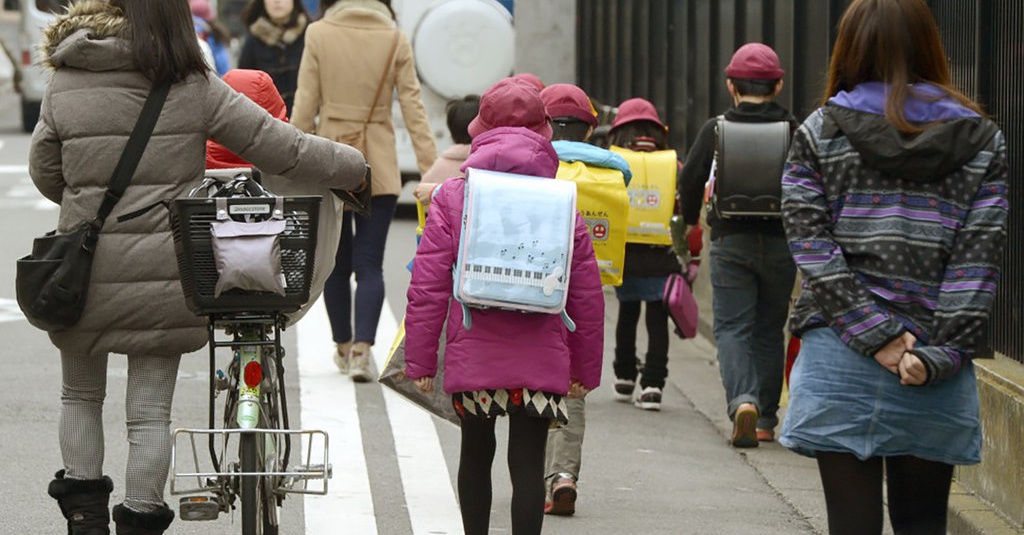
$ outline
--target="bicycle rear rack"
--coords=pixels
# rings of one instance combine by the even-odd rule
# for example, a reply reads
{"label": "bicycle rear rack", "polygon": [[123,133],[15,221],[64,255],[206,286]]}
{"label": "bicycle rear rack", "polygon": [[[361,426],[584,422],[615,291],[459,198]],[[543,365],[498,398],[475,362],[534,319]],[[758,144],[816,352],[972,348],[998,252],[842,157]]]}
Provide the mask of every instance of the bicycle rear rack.
{"label": "bicycle rear rack", "polygon": [[[274,492],[297,494],[326,495],[328,479],[332,477],[332,468],[329,462],[329,439],[326,432],[319,430],[230,429],[176,429],[173,434],[171,466],[170,491],[171,495],[180,495],[220,491],[226,479],[242,476],[262,476],[279,478]],[[211,461],[201,462],[196,438],[204,436],[214,439],[219,436],[226,451],[229,436],[247,433],[276,437],[279,444],[284,442],[286,438],[296,435],[300,436],[303,442],[301,463],[289,465],[282,470],[271,470],[260,472],[241,472],[238,463],[225,466],[213,467]],[[191,448],[191,466],[179,467],[179,441],[185,441]],[[182,488],[178,481],[195,478],[197,487]],[[323,485],[310,489],[309,481],[320,481]],[[281,464],[279,459],[276,464]]]}

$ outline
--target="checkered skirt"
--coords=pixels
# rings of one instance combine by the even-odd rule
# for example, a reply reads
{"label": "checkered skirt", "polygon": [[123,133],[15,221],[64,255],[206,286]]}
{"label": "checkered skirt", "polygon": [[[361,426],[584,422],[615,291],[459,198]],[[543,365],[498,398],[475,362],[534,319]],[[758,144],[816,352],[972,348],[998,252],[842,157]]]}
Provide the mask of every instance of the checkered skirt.
{"label": "checkered skirt", "polygon": [[473,417],[488,418],[506,415],[520,411],[526,411],[527,416],[545,418],[564,424],[568,422],[567,409],[563,396],[546,392],[522,388],[520,389],[508,389],[484,390],[453,393],[452,398],[453,407],[461,419]]}

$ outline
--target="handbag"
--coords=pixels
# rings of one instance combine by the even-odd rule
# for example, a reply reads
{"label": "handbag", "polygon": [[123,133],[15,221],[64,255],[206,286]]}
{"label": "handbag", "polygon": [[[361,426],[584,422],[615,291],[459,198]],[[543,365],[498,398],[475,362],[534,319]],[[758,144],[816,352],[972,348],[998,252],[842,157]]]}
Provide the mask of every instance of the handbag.
{"label": "handbag", "polygon": [[[687,275],[680,273],[672,273],[667,278],[664,288],[662,301],[675,327],[675,333],[683,339],[693,338],[697,335],[698,319],[698,308]],[[690,271],[695,275],[695,269]]]}
{"label": "handbag", "polygon": [[365,156],[367,155],[367,137],[368,127],[377,104],[380,99],[387,75],[390,71],[397,47],[399,34],[396,30],[392,43],[387,62],[381,75],[374,98],[366,118],[362,123],[361,128],[355,132],[339,135],[336,141],[349,145],[358,150]]}
{"label": "handbag", "polygon": [[284,216],[284,198],[275,197],[275,204],[268,219],[256,221],[237,221],[230,218],[226,197],[216,197],[216,221],[211,223],[211,246],[218,274],[218,278],[214,291],[214,298],[219,297],[223,291],[234,289],[274,293],[284,297],[286,280],[283,274],[280,238],[286,227]]}
{"label": "handbag", "polygon": [[390,350],[388,359],[378,378],[378,382],[399,394],[412,403],[436,416],[459,426],[460,420],[453,407],[451,397],[443,392],[443,338],[439,350],[442,357],[439,361],[434,383],[434,390],[429,393],[422,392],[414,382],[406,377],[405,343],[406,339],[404,324],[403,320]]}
{"label": "handbag", "polygon": [[153,86],[113,173],[106,194],[94,219],[81,223],[71,232],[60,234],[53,230],[34,240],[31,254],[16,261],[16,296],[18,304],[30,324],[45,331],[52,332],[68,329],[78,322],[84,309],[96,244],[105,219],[122,196],[136,169],[157,121],[170,88],[169,82]]}

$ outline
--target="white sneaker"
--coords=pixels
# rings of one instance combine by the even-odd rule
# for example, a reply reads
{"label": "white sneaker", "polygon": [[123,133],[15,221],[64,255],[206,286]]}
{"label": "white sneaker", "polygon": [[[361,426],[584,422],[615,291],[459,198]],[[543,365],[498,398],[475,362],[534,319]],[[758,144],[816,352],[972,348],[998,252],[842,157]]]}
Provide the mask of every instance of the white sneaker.
{"label": "white sneaker", "polygon": [[342,374],[348,374],[349,370],[349,353],[351,346],[351,342],[336,343],[336,350],[333,355],[333,362]]}
{"label": "white sneaker", "polygon": [[638,395],[634,402],[635,406],[644,410],[659,411],[661,407],[662,389],[655,387],[645,387]]}
{"label": "white sneaker", "polygon": [[632,401],[633,396],[633,392],[635,388],[635,381],[626,379],[616,379],[614,386],[614,397],[617,401],[628,402]]}
{"label": "white sneaker", "polygon": [[373,378],[369,368],[370,344],[363,342],[357,342],[353,344],[350,354],[348,373],[354,382],[359,383],[364,383],[368,382]]}

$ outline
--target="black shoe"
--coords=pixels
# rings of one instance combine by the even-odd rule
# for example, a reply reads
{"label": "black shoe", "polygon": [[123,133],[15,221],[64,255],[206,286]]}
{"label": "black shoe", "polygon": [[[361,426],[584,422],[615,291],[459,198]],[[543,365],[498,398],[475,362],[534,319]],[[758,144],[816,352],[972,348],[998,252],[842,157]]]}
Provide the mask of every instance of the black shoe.
{"label": "black shoe", "polygon": [[113,508],[113,516],[116,526],[116,535],[162,535],[174,518],[174,511],[168,508],[165,504],[152,512],[144,513],[134,511],[120,503]]}
{"label": "black shoe", "polygon": [[65,470],[60,470],[55,475],[55,479],[49,483],[48,494],[57,500],[62,513],[67,520],[68,535],[109,535],[110,530],[109,496],[113,488],[113,482],[109,477],[93,480],[81,480],[65,478]]}

